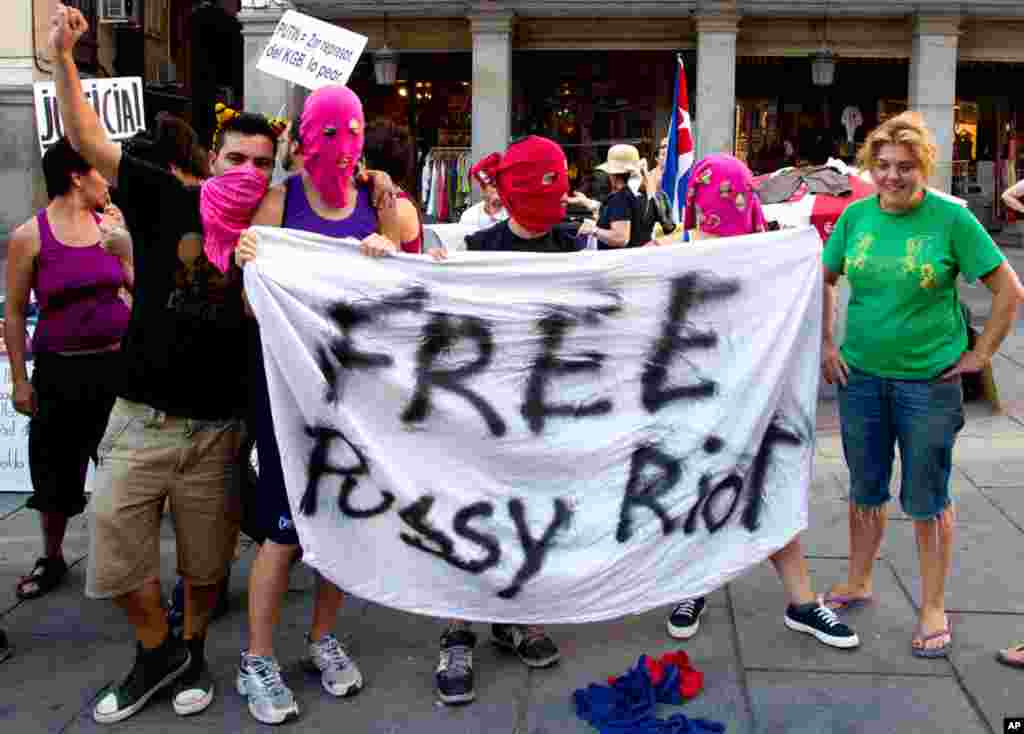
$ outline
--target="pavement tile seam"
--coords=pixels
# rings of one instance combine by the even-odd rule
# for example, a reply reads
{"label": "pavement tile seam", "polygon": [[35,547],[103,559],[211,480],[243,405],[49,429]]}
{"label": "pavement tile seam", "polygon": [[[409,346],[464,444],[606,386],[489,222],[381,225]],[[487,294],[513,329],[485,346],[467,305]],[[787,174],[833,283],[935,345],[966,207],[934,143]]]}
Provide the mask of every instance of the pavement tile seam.
{"label": "pavement tile seam", "polygon": [[[853,671],[844,670],[840,673],[833,674],[852,677],[857,676],[876,678],[890,678],[894,679],[905,678],[918,678],[947,680],[954,675],[952,671],[948,673],[917,673],[909,671],[903,671],[892,673],[881,673],[877,671]],[[745,669],[749,673],[756,673],[801,674],[820,676],[821,675],[834,675],[831,673],[823,673],[821,669],[810,668],[806,669],[798,668],[779,668],[759,666],[752,666]]]}
{"label": "pavement tile seam", "polygon": [[743,655],[741,646],[731,585],[727,584],[724,589],[726,597],[727,611],[729,618],[730,630],[735,656],[735,661],[738,672],[737,676],[743,701],[744,712],[751,725],[752,730],[757,731],[757,724],[756,717],[747,669],[744,664]]}
{"label": "pavement tile seam", "polygon": [[978,487],[979,491],[998,512],[1015,528],[1024,535],[1024,529],[1018,524],[997,499],[989,495],[986,487]]}

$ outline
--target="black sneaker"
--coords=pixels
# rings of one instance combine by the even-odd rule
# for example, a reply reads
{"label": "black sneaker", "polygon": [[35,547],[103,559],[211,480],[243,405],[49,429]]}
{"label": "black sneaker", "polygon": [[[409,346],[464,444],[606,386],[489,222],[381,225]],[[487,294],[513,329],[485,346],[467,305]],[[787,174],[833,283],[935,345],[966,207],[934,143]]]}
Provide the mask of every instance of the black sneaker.
{"label": "black sneaker", "polygon": [[198,638],[184,642],[191,657],[189,668],[175,683],[172,699],[174,711],[181,716],[196,714],[204,710],[212,703],[214,696],[214,683],[205,659],[205,638]]}
{"label": "black sneaker", "polygon": [[6,660],[12,654],[12,649],[9,644],[8,639],[4,631],[0,629],[0,662]]}
{"label": "black sneaker", "polygon": [[442,702],[449,705],[453,704],[468,703],[475,699],[473,664],[473,652],[476,642],[476,635],[468,629],[449,629],[442,635],[439,666],[436,671],[436,684],[439,697]]}
{"label": "black sneaker", "polygon": [[860,643],[859,639],[855,632],[846,625],[842,623],[834,612],[818,602],[797,606],[791,604],[787,608],[784,618],[785,626],[792,630],[813,635],[821,642],[834,647],[847,649],[857,647]]}
{"label": "black sneaker", "polygon": [[667,622],[667,629],[670,636],[676,639],[688,639],[695,635],[700,625],[700,618],[706,607],[705,597],[698,597],[693,599],[686,600],[678,604],[671,614]]}
{"label": "black sneaker", "polygon": [[527,666],[535,668],[543,668],[555,664],[560,658],[560,653],[555,643],[544,631],[542,627],[517,625],[493,624],[492,629],[494,643],[501,647],[515,652]]}
{"label": "black sneaker", "polygon": [[94,721],[103,724],[116,723],[133,715],[143,708],[152,696],[162,688],[172,683],[188,669],[191,658],[188,650],[182,641],[173,635],[168,635],[167,639],[158,647],[150,651],[144,650],[138,641],[136,660],[131,671],[124,680],[101,691],[93,710]]}

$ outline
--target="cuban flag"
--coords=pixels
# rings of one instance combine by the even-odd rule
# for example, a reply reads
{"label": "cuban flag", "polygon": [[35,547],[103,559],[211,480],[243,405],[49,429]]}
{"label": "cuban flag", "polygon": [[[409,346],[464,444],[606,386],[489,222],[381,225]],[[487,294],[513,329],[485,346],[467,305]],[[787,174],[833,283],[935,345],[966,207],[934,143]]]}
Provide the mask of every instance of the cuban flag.
{"label": "cuban flag", "polygon": [[670,121],[666,163],[662,181],[662,187],[672,203],[673,217],[677,223],[682,223],[685,206],[685,199],[689,175],[694,162],[694,147],[685,72],[682,57],[677,55],[678,64],[672,116]]}

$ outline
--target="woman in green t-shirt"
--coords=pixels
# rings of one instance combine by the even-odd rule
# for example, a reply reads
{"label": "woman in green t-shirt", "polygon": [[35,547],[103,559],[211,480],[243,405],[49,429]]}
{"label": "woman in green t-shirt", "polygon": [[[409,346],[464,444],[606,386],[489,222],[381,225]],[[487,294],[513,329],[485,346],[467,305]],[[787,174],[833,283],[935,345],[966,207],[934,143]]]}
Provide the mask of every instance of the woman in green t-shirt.
{"label": "woman in green t-shirt", "polygon": [[[991,238],[969,210],[927,189],[926,180],[934,172],[937,148],[920,115],[908,112],[889,120],[870,134],[858,155],[859,164],[870,171],[879,195],[850,204],[838,221],[822,255],[825,286],[822,368],[826,382],[838,384],[843,447],[851,478],[849,579],[826,594],[825,602],[835,610],[872,600],[872,569],[888,519],[885,512],[896,444],[901,456],[900,506],[914,521],[922,581],[920,615],[910,648],[915,657],[946,657],[952,640],[944,605],[945,583],[951,568],[954,517],[949,492],[953,444],[963,422],[961,375],[983,371],[1011,328],[1024,294],[1020,281]],[[992,314],[974,348],[968,350],[967,329],[955,285],[960,274],[971,280],[980,278],[993,294]],[[836,283],[845,274],[851,287],[846,336],[841,350],[833,342]]]}

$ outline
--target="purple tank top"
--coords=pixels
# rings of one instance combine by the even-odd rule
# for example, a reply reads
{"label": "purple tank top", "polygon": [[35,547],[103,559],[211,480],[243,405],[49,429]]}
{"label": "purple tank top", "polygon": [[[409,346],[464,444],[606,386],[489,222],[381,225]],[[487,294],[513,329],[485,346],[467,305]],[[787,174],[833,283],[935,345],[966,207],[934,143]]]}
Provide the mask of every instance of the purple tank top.
{"label": "purple tank top", "polygon": [[120,341],[128,326],[131,311],[119,295],[119,290],[125,283],[125,276],[120,261],[98,244],[85,247],[70,247],[57,240],[49,223],[46,209],[41,209],[37,215],[40,238],[40,246],[33,283],[40,309],[40,313],[32,344],[33,352],[55,352],[103,349]]}
{"label": "purple tank top", "polygon": [[369,188],[357,185],[357,202],[352,212],[346,219],[334,221],[322,218],[311,208],[302,183],[302,175],[298,174],[287,179],[285,209],[282,227],[301,230],[337,238],[351,237],[361,240],[377,231],[377,213],[370,200]]}

